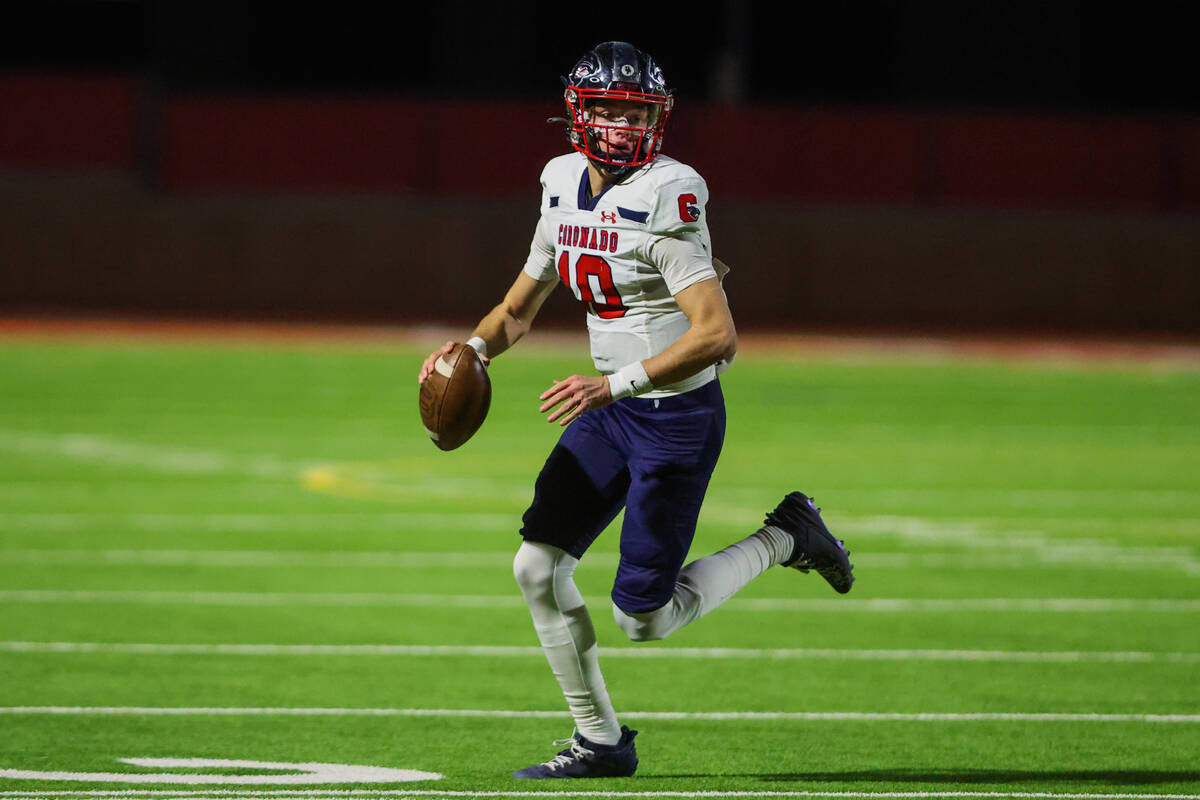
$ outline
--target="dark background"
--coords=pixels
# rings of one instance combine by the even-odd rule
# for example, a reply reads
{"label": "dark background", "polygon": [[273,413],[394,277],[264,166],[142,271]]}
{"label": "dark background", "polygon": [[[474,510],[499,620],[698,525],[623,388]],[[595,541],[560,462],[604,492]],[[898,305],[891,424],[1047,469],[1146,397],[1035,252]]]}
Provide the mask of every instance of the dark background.
{"label": "dark background", "polygon": [[[1199,337],[1200,327],[1200,73],[1189,3],[1028,2],[1024,0],[625,3],[391,3],[146,0],[24,4],[0,21],[0,315],[101,315],[472,324],[500,298],[525,257],[537,212],[538,170],[566,148],[562,131],[544,120],[563,111],[559,79],[585,50],[606,39],[626,39],[655,55],[677,97],[664,152],[696,166],[712,190],[708,216],[717,254],[735,269],[726,286],[741,328]],[[579,305],[558,291],[538,324],[580,325]]]}
{"label": "dark background", "polygon": [[234,0],[155,2],[32,2],[0,28],[0,68],[134,71],[160,79],[167,89],[184,91],[351,92],[532,99],[556,93],[557,81],[587,46],[609,39],[628,40],[654,54],[682,100],[732,100],[751,104],[840,103],[922,106],[1055,108],[1101,111],[1144,110],[1200,111],[1196,34],[1184,2],[1113,2],[997,0],[819,0],[812,2],[567,3],[563,2],[433,3]]}

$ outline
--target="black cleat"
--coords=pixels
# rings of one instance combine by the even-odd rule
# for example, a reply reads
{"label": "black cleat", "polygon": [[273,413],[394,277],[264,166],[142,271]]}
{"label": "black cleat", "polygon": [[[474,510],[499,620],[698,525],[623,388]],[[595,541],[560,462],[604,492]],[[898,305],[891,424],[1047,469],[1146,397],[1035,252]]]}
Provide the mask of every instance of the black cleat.
{"label": "black cleat", "polygon": [[633,740],[638,733],[622,725],[622,738],[614,745],[602,745],[589,741],[576,731],[570,739],[555,741],[556,746],[570,745],[549,761],[519,770],[511,775],[515,778],[542,779],[623,777],[632,776],[639,764]]}
{"label": "black cleat", "polygon": [[823,522],[818,509],[810,498],[800,492],[791,492],[784,499],[765,519],[765,524],[777,527],[790,534],[794,541],[794,548],[789,558],[781,565],[807,572],[813,568],[839,593],[847,593],[854,583],[853,566],[848,560],[849,553],[841,540],[836,539]]}

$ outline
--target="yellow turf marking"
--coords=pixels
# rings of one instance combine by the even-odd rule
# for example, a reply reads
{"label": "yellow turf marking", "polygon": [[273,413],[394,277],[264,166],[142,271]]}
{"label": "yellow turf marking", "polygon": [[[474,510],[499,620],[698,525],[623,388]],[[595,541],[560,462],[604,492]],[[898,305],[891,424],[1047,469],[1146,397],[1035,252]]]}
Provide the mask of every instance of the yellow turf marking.
{"label": "yellow turf marking", "polygon": [[[300,471],[300,483],[306,490],[344,498],[377,501],[420,501],[426,506],[432,501],[461,501],[447,505],[455,514],[464,511],[461,500],[465,498],[486,498],[490,501],[506,501],[523,510],[532,496],[533,473],[528,480],[506,481],[483,477],[457,477],[435,474],[425,467],[425,461],[419,456],[373,461],[336,462],[312,466]],[[438,454],[433,445],[428,445],[428,458],[437,458]]]}
{"label": "yellow turf marking", "polygon": [[396,500],[411,497],[414,493],[402,485],[358,479],[355,475],[356,471],[365,473],[386,471],[387,465],[394,462],[347,462],[340,464],[327,464],[303,470],[300,477],[302,486],[308,491],[337,497],[361,500]]}

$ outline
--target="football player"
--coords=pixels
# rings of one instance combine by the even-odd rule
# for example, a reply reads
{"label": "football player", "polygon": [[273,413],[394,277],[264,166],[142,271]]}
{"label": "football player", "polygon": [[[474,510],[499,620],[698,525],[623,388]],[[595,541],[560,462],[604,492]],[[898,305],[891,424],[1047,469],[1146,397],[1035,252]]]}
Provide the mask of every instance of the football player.
{"label": "football player", "polygon": [[[536,481],[534,498],[524,517],[513,572],[530,610],[535,629],[577,727],[555,758],[514,772],[517,778],[576,778],[632,775],[638,765],[633,731],[619,723],[600,672],[594,627],[572,574],[593,540],[625,509],[611,609],[617,624],[633,641],[658,640],[707,613],[774,564],[817,571],[841,594],[854,582],[847,550],[828,530],[809,497],[790,492],[753,535],[684,566],[705,492],[724,440],[725,413],[718,373],[733,360],[738,339],[721,281],[725,266],[713,258],[705,210],[709,190],[696,170],[660,153],[674,98],[652,57],[625,42],[604,42],[583,55],[563,80],[571,153],[551,159],[541,174],[541,213],[527,261],[501,303],[481,321],[468,341],[485,359],[503,353],[526,333],[549,293],[560,283],[584,306],[596,375],[574,375],[554,382],[541,394],[539,411],[565,428]],[[418,379],[423,380],[454,343],[448,343],[426,359]]]}

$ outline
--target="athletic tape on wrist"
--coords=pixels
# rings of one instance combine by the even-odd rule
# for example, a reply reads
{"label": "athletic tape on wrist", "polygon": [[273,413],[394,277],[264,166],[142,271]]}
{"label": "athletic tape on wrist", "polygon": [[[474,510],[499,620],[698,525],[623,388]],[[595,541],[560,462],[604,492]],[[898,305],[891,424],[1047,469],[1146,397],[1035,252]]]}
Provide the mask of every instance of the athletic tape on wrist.
{"label": "athletic tape on wrist", "polygon": [[487,357],[488,353],[486,341],[479,337],[472,337],[465,343],[471,347],[481,356]]}
{"label": "athletic tape on wrist", "polygon": [[615,400],[642,394],[654,388],[643,365],[640,361],[631,363],[620,370],[608,376],[611,397]]}

